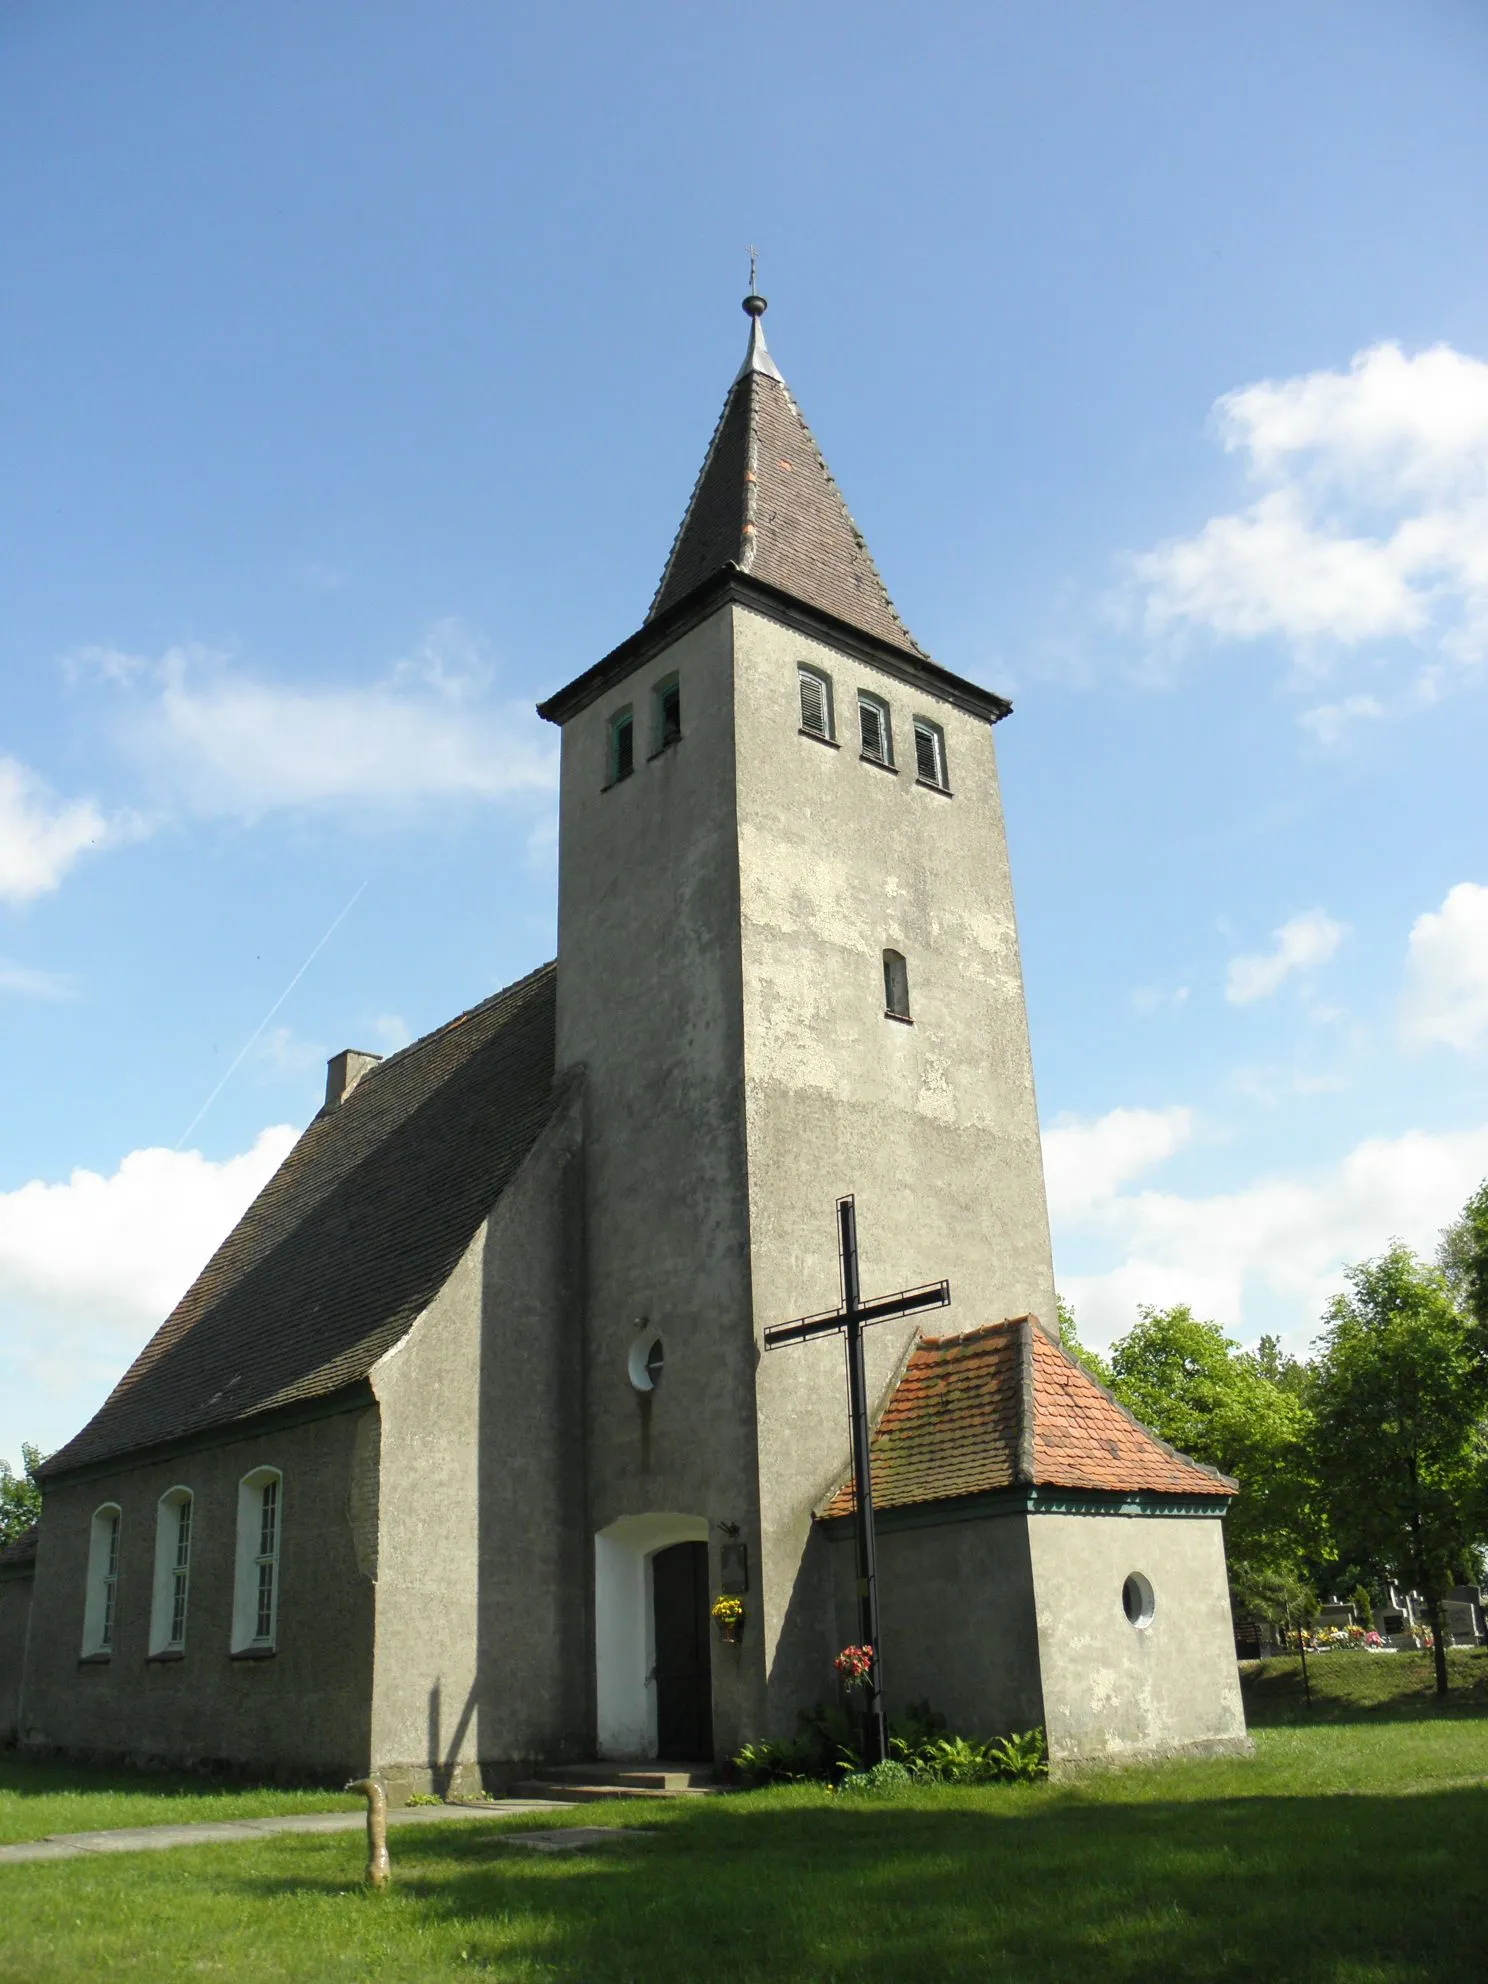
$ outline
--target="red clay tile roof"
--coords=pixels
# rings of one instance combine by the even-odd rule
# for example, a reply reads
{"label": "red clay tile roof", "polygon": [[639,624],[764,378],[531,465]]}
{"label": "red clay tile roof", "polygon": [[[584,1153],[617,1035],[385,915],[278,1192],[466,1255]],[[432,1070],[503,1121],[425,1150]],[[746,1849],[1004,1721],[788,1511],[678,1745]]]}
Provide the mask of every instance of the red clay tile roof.
{"label": "red clay tile roof", "polygon": [[42,1478],[337,1391],[363,1378],[427,1307],[530,1150],[554,1108],[555,967],[549,964],[366,1072],[340,1105],[318,1116],[88,1425],[42,1467]]}
{"label": "red clay tile roof", "polygon": [[[871,1459],[875,1508],[890,1509],[1025,1486],[1127,1494],[1143,1492],[1223,1498],[1236,1493],[1236,1485],[1215,1470],[1181,1455],[1140,1424],[1054,1342],[1033,1317],[1025,1317],[945,1337],[920,1340],[872,1436]],[[856,1506],[850,1478],[821,1509],[822,1518],[850,1515]]]}
{"label": "red clay tile roof", "polygon": [[733,566],[917,658],[925,658],[895,609],[864,540],[799,409],[764,348],[757,324],[749,355],[727,399],[647,619],[652,621],[725,567]]}

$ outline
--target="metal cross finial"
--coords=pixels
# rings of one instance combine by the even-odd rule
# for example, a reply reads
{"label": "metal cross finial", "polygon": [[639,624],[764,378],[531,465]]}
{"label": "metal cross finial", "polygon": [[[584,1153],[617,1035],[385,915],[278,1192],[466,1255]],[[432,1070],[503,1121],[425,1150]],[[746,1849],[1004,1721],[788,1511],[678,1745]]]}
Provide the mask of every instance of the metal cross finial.
{"label": "metal cross finial", "polygon": [[751,244],[748,251],[751,263],[750,286],[751,295],[757,291],[757,249],[754,244]]}

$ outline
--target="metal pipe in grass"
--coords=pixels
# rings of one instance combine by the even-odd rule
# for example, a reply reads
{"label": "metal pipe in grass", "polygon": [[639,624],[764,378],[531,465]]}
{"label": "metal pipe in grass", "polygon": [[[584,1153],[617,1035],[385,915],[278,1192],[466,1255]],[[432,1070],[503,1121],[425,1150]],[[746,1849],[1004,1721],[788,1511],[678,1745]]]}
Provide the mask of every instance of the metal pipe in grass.
{"label": "metal pipe in grass", "polygon": [[375,1779],[370,1777],[346,1783],[345,1791],[363,1794],[367,1800],[367,1828],[368,1856],[365,1879],[368,1886],[377,1890],[384,1890],[389,1886],[391,1870],[387,1841],[387,1802],[384,1787]]}

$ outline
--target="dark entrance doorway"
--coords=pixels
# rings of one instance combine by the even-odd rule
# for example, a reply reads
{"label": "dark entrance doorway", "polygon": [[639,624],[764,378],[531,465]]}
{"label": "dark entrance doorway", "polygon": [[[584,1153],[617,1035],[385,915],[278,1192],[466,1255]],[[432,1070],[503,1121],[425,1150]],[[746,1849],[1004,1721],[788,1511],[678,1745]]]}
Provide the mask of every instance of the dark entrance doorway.
{"label": "dark entrance doorway", "polygon": [[708,1633],[708,1554],[705,1542],[683,1542],[657,1552],[652,1559],[658,1757],[671,1761],[708,1760],[712,1755],[710,1652]]}

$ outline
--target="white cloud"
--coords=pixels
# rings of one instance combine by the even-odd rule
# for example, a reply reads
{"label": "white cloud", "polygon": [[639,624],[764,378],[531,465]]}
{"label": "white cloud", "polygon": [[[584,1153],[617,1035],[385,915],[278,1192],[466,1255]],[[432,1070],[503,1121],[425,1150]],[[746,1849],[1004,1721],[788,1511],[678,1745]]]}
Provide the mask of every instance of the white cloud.
{"label": "white cloud", "polygon": [[1193,1111],[1179,1106],[1161,1110],[1117,1109],[1091,1122],[1061,1115],[1043,1134],[1043,1154],[1051,1217],[1078,1217],[1113,1198],[1122,1185],[1152,1169],[1191,1141]]}
{"label": "white cloud", "polygon": [[1324,747],[1337,744],[1354,723],[1384,717],[1385,708],[1374,695],[1359,694],[1345,697],[1335,702],[1315,705],[1303,711],[1298,720],[1303,727],[1312,731]]}
{"label": "white cloud", "polygon": [[217,1163],[196,1152],[148,1148],[129,1153],[110,1176],[79,1169],[65,1182],[34,1181],[0,1196],[0,1394],[5,1402],[0,1453],[16,1450],[24,1437],[53,1448],[83,1423],[287,1154],[298,1134],[286,1125],[265,1129],[249,1151]]}
{"label": "white cloud", "polygon": [[[1159,545],[1134,561],[1146,630],[1157,638],[1197,630],[1227,641],[1281,636],[1310,670],[1326,670],[1337,651],[1401,639],[1436,652],[1418,678],[1418,693],[1439,694],[1446,681],[1441,659],[1463,666],[1488,652],[1488,364],[1441,344],[1410,357],[1391,342],[1359,351],[1347,372],[1327,371],[1253,384],[1223,396],[1214,411],[1223,447],[1242,455],[1259,492],[1247,508],[1211,518],[1198,532]],[[1321,708],[1349,716],[1372,714],[1358,698]],[[1314,729],[1330,719],[1315,713]]]}
{"label": "white cloud", "polygon": [[1319,908],[1294,917],[1273,933],[1275,941],[1270,952],[1238,956],[1229,962],[1225,996],[1231,1004],[1247,1004],[1273,995],[1290,976],[1318,967],[1332,960],[1346,932],[1346,926],[1335,921]]}
{"label": "white cloud", "polygon": [[1067,1193],[1056,1210],[1056,1244],[1082,1234],[1100,1239],[1117,1264],[1104,1271],[1080,1276],[1061,1275],[1061,1287],[1075,1305],[1084,1337],[1100,1345],[1131,1327],[1139,1303],[1191,1302],[1196,1311],[1252,1337],[1258,1332],[1246,1319],[1247,1301],[1279,1309],[1298,1348],[1312,1338],[1344,1263],[1380,1253],[1393,1236],[1429,1255],[1440,1232],[1488,1172],[1487,1126],[1437,1137],[1420,1131],[1359,1143],[1330,1174],[1266,1178],[1232,1192],[1193,1197],[1152,1190],[1116,1194],[1097,1189],[1082,1201]]}
{"label": "white cloud", "polygon": [[91,799],[64,801],[57,799],[38,776],[14,758],[0,756],[0,899],[19,904],[56,889],[69,869],[84,852],[105,847],[130,829],[128,823],[108,822]]}
{"label": "white cloud", "polygon": [[1171,989],[1158,985],[1150,985],[1137,988],[1131,993],[1131,1003],[1134,1010],[1143,1017],[1149,1017],[1160,1011],[1177,1009],[1186,1003],[1190,995],[1189,988],[1184,984]]}
{"label": "white cloud", "polygon": [[52,1001],[69,999],[76,994],[76,982],[69,976],[19,964],[13,961],[0,958],[0,995],[6,993]]}
{"label": "white cloud", "polygon": [[177,647],[155,662],[106,650],[86,650],[74,659],[126,692],[121,732],[128,747],[171,798],[195,813],[253,820],[278,809],[338,805],[379,808],[450,798],[489,800],[546,796],[557,788],[557,743],[527,704],[493,702],[488,695],[490,671],[473,639],[454,621],[444,621],[382,681],[350,687],[277,683],[243,674],[218,653]]}
{"label": "white cloud", "polygon": [[1436,1043],[1467,1051],[1488,1037],[1488,887],[1465,881],[1450,889],[1439,911],[1425,913],[1416,920],[1409,937],[1405,992],[1401,1009],[1401,1032],[1406,1045],[1417,1048]]}
{"label": "white cloud", "polygon": [[406,1020],[398,1013],[381,1014],[373,1021],[373,1030],[379,1041],[385,1054],[395,1053],[409,1044],[413,1036]]}

